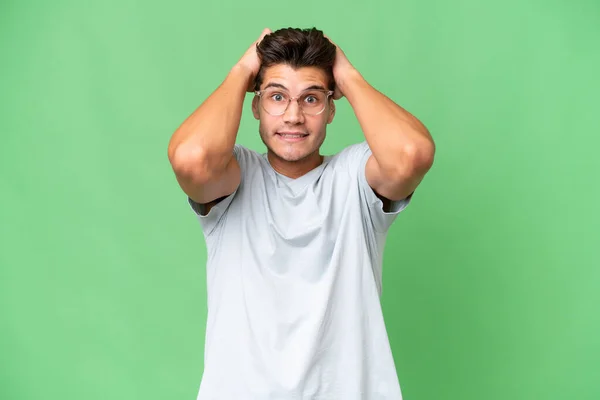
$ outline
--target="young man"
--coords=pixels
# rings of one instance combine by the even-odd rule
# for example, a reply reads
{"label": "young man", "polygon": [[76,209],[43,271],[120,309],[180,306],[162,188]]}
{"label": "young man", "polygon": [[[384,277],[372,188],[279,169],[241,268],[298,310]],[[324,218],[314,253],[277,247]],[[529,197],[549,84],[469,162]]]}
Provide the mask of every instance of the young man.
{"label": "young man", "polygon": [[[232,69],[224,81],[174,133],[167,152],[175,174],[202,226],[207,247],[208,314],[204,370],[197,399],[340,399],[402,399],[401,392],[380,306],[382,255],[387,231],[396,217],[408,204],[412,194],[432,165],[435,146],[426,128],[413,116],[369,85],[337,46],[317,30],[289,29],[272,32],[267,29]],[[335,114],[334,100],[346,96],[363,130],[366,141],[351,146],[332,156],[322,156],[319,150]],[[246,91],[255,92],[251,107],[267,152],[263,155],[235,143]]]}

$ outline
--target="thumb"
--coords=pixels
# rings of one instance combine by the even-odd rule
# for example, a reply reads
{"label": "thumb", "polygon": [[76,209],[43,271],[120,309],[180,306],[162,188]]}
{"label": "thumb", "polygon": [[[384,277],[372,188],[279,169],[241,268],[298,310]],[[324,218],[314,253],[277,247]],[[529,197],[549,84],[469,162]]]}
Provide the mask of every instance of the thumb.
{"label": "thumb", "polygon": [[343,94],[341,91],[337,85],[336,85],[334,89],[333,98],[334,100],[338,100],[345,96]]}

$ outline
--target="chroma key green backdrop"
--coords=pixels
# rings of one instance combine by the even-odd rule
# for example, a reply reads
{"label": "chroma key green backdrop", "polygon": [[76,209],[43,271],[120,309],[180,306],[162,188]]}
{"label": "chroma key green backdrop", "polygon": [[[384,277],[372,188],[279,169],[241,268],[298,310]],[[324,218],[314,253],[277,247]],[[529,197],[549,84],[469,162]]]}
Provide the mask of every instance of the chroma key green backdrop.
{"label": "chroma key green backdrop", "polygon": [[[511,0],[488,2],[472,0],[318,1],[285,2],[275,1],[26,1],[4,0],[0,4],[0,400],[195,399],[202,372],[206,309],[205,250],[201,230],[173,176],[166,154],[168,140],[176,128],[214,89],[264,27],[319,27],[337,43],[370,83],[420,118],[437,141],[437,160],[407,209],[390,231],[384,265],[383,308],[405,400],[600,400],[600,248],[599,183],[600,4],[595,0]],[[363,139],[356,118],[343,98],[323,149],[328,155]],[[237,141],[263,151],[248,97]]]}

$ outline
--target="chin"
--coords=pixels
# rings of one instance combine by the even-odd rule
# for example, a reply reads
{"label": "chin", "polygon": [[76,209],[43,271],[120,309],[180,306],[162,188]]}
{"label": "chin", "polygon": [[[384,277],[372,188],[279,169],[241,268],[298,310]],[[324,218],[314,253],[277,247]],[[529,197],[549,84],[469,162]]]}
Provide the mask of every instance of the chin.
{"label": "chin", "polygon": [[279,158],[285,161],[290,162],[297,162],[302,160],[306,158],[311,155],[315,151],[309,151],[298,149],[285,149],[269,147],[269,150],[273,153]]}

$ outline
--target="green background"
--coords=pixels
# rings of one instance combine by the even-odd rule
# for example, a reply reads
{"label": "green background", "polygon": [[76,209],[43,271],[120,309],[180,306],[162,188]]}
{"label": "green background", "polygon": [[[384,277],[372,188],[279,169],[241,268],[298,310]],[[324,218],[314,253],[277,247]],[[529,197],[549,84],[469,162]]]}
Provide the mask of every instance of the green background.
{"label": "green background", "polygon": [[[0,138],[0,399],[195,399],[201,376],[206,312],[205,251],[201,230],[175,180],[166,156],[168,140],[176,128],[214,89],[264,27],[313,27],[323,29],[343,50],[368,81],[421,119],[437,141],[437,159],[411,204],[392,227],[385,256],[383,306],[405,400],[600,399],[600,242],[599,183],[600,2],[589,1],[416,1],[193,1],[147,2],[130,0],[33,2],[5,0],[0,3]],[[364,138],[346,99],[341,99],[323,151],[331,154]],[[263,151],[247,97],[238,142]]]}

